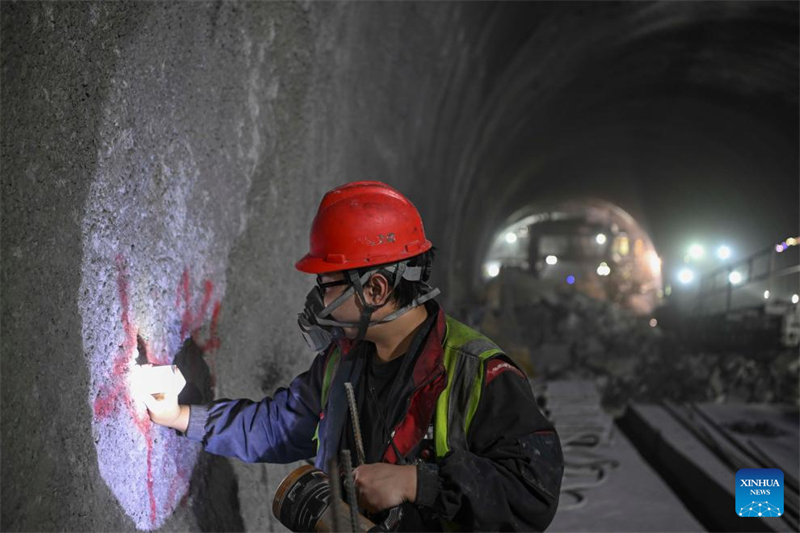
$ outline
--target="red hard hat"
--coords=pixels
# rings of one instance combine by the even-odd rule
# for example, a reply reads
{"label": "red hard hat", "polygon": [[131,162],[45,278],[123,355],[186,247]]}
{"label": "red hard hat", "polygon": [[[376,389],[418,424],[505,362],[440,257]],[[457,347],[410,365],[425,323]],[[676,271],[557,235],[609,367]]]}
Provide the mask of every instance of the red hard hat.
{"label": "red hard hat", "polygon": [[399,192],[384,183],[373,181],[361,181],[346,184],[330,191],[324,196],[312,225],[310,236],[310,252],[296,263],[296,269],[307,273],[318,274],[397,262],[420,254],[432,248],[432,243],[426,239],[421,218],[413,204]]}

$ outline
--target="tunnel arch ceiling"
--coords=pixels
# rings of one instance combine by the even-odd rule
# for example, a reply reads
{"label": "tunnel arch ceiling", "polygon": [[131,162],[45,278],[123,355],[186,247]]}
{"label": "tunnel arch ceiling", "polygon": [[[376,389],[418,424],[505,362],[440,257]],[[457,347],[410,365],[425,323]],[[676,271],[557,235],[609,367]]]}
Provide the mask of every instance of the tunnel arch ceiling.
{"label": "tunnel arch ceiling", "polygon": [[[487,50],[482,104],[452,173],[451,220],[444,234],[452,247],[447,280],[450,302],[465,303],[480,277],[481,262],[495,233],[511,214],[529,204],[590,196],[607,200],[633,215],[650,234],[667,265],[676,254],[675,239],[700,227],[734,233],[743,248],[759,247],[765,231],[776,238],[797,225],[798,4],[782,2],[752,3],[701,3],[596,4],[574,3],[556,11],[539,5],[500,6],[488,17],[489,32],[505,28],[510,45]],[[768,208],[757,222],[746,224],[734,215],[754,206]]]}

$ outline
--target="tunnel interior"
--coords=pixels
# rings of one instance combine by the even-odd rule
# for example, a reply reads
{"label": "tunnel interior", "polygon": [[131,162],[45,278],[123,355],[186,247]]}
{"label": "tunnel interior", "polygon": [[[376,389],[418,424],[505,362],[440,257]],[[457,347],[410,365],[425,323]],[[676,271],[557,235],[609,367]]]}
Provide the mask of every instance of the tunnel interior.
{"label": "tunnel interior", "polygon": [[[127,374],[134,361],[179,365],[190,384],[184,398],[264,397],[307,369],[312,357],[297,330],[296,316],[314,280],[294,270],[294,262],[307,252],[309,228],[323,193],[350,180],[382,180],[406,194],[421,212],[427,236],[438,249],[432,281],[447,312],[493,337],[538,384],[572,377],[603,383],[603,405],[617,413],[631,397],[705,400],[723,397],[797,407],[797,355],[789,335],[796,334],[798,202],[798,3],[780,1],[684,2],[532,2],[66,3],[9,1],[0,3],[2,198],[2,404],[2,531],[284,530],[269,506],[280,480],[297,465],[249,464],[208,455],[176,433],[151,424],[127,390]],[[684,264],[687,243],[710,236],[731,244],[736,261],[778,245],[782,288],[758,284],[755,295],[783,292],[780,310],[762,309],[766,327],[753,327],[752,311],[727,309],[726,321],[712,313],[687,325],[666,300],[681,300],[675,274]],[[548,286],[528,274],[550,267],[546,245],[532,263],[530,252],[488,276],[509,228],[537,232],[558,213],[583,224],[589,243],[601,233],[590,220],[596,210],[607,214],[609,258],[593,263],[588,275],[613,278],[623,257],[640,251],[648,273],[645,303],[573,286],[564,270]],[[553,530],[588,528],[566,515]],[[712,517],[682,526],[717,528]],[[744,370],[767,381],[741,379]],[[629,531],[647,527],[632,519]]]}

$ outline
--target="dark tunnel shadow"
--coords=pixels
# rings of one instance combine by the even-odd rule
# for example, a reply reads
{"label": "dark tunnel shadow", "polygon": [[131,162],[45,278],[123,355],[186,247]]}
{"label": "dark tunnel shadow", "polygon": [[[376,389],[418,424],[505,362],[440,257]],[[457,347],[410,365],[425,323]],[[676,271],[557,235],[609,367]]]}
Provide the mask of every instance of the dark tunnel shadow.
{"label": "dark tunnel shadow", "polygon": [[[234,471],[227,458],[204,452],[201,452],[192,474],[189,491],[192,512],[200,530],[204,532],[221,531],[233,531],[240,532],[245,530],[238,495],[238,483]],[[174,358],[172,363],[177,365],[186,380],[186,385],[178,397],[179,403],[188,405],[205,404],[213,400],[212,378],[210,369],[204,358],[203,351],[192,338],[188,338]]]}
{"label": "dark tunnel shadow", "polygon": [[224,457],[202,452],[194,469],[190,483],[191,509],[200,530],[204,532],[229,531],[241,532],[245,531],[238,495],[238,481],[228,459]]}
{"label": "dark tunnel shadow", "polygon": [[186,385],[177,398],[179,403],[184,405],[203,404],[211,402],[213,398],[212,382],[210,369],[203,356],[203,351],[190,336],[185,342],[173,359],[173,364],[177,365],[186,380]]}

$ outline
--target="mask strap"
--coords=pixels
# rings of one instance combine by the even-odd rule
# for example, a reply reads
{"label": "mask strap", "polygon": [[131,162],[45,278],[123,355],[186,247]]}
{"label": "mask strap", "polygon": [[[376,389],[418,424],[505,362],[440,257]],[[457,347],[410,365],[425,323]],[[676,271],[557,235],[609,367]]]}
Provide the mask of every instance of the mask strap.
{"label": "mask strap", "polygon": [[394,275],[393,290],[397,288],[399,284],[401,279],[402,279],[407,267],[407,261],[403,261],[397,265]]}
{"label": "mask strap", "polygon": [[408,305],[393,312],[385,317],[381,320],[372,324],[379,324],[389,322],[398,318],[414,308],[415,308],[436,297],[441,293],[440,289],[431,287],[426,285],[427,291],[416,298]]}
{"label": "mask strap", "polygon": [[[345,272],[350,281],[350,285],[347,290],[316,316],[317,322],[324,326],[349,327],[359,327],[359,333],[358,340],[362,340],[368,326],[389,322],[398,318],[414,308],[438,296],[441,292],[439,288],[434,288],[423,282],[427,291],[415,298],[409,305],[397,310],[377,322],[370,322],[371,316],[378,307],[367,304],[363,295],[363,284],[374,274],[382,268],[376,268],[368,271],[359,277],[355,270]],[[326,318],[331,312],[337,308],[354,293],[355,293],[362,305],[361,317],[358,323],[342,322]],[[423,267],[406,267],[404,262],[389,266],[397,273],[394,284],[398,284],[401,277],[411,281],[418,281]]]}
{"label": "mask strap", "polygon": [[[331,314],[336,309],[344,303],[355,291],[354,286],[356,282],[360,288],[362,282],[355,271],[347,271],[346,274],[349,279],[349,285],[347,289],[328,306],[322,309],[316,318],[318,319],[323,319]],[[364,275],[371,275],[372,271]]]}
{"label": "mask strap", "polygon": [[359,330],[355,342],[358,343],[363,340],[370,323],[373,312],[378,308],[367,303],[363,293],[363,287],[362,283],[366,282],[378,269],[374,269],[365,273],[363,277],[363,282],[356,271],[348,271],[348,276],[350,277],[351,283],[362,305],[362,308],[359,323]]}

